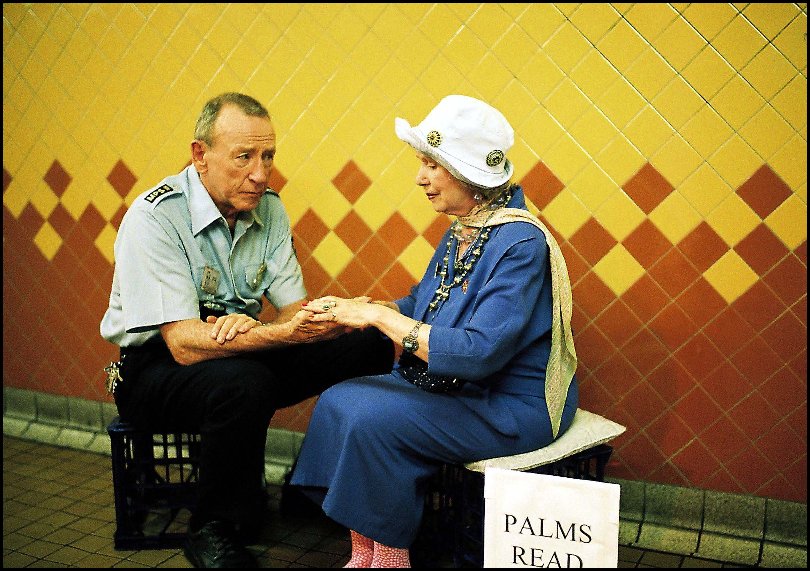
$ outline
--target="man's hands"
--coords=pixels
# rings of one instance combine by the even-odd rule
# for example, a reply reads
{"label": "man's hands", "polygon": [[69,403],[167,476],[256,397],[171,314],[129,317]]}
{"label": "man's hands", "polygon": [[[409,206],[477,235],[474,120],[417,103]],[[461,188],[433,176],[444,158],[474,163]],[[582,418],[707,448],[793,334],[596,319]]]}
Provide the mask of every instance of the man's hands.
{"label": "man's hands", "polygon": [[[314,342],[323,340],[332,339],[350,331],[353,329],[335,322],[316,318],[312,312],[304,309],[298,309],[288,321],[274,322],[270,327],[288,328],[288,342],[292,344]],[[208,316],[207,321],[212,327],[209,336],[221,345],[236,338],[239,334],[245,334],[254,328],[264,326],[261,322],[245,314],[229,314],[221,317]]]}
{"label": "man's hands", "polygon": [[239,333],[245,333],[254,327],[261,326],[261,322],[247,315],[235,313],[237,314],[228,314],[220,317],[210,316],[207,318],[207,322],[213,324],[210,334],[211,338],[216,340],[220,345],[235,338]]}

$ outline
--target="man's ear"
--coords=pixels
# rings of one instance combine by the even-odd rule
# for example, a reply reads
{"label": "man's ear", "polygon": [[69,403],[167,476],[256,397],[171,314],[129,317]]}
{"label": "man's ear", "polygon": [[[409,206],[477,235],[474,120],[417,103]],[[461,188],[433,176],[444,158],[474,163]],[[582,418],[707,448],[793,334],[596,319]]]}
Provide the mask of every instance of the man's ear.
{"label": "man's ear", "polygon": [[199,174],[207,171],[206,146],[202,141],[194,139],[191,144],[191,160]]}

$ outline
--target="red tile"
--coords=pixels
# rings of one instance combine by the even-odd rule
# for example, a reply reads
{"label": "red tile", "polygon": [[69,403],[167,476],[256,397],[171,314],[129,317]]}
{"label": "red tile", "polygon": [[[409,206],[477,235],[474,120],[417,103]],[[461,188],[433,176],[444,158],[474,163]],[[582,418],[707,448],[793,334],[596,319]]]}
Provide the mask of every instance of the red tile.
{"label": "red tile", "polygon": [[770,326],[765,329],[762,333],[762,337],[769,346],[772,349],[785,361],[787,361],[803,349],[807,347],[807,326],[800,321],[792,312],[785,312]]}
{"label": "red tile", "polygon": [[616,297],[614,293],[609,289],[595,273],[589,272],[586,276],[582,278],[572,290],[574,303],[584,311],[589,317],[594,318],[606,308]]}
{"label": "red tile", "polygon": [[806,240],[795,249],[794,248],[794,252],[802,263],[807,267],[807,244]]}
{"label": "red tile", "polygon": [[673,247],[671,243],[649,219],[645,219],[640,225],[621,242],[634,258],[645,268],[649,268]]}
{"label": "red tile", "polygon": [[[45,220],[33,206],[29,203],[22,211],[18,219],[14,221],[14,228],[19,231],[12,235],[19,236],[17,244],[24,242],[28,245],[42,226]],[[6,225],[4,225],[4,238],[6,238]]]}
{"label": "red tile", "polygon": [[596,380],[592,375],[581,379],[578,371],[577,376],[580,381],[580,407],[597,414],[600,414],[609,409],[615,402],[608,391],[604,387],[601,383]]}
{"label": "red tile", "polygon": [[392,252],[398,257],[407,247],[416,238],[417,234],[408,222],[396,211],[381,227],[377,232],[377,236],[381,238]]}
{"label": "red tile", "polygon": [[703,431],[698,437],[710,451],[724,464],[734,459],[737,455],[750,446],[750,441],[747,435],[742,432],[736,425],[723,415],[719,415],[717,419],[712,419],[712,424]]}
{"label": "red tile", "polygon": [[805,295],[793,305],[791,306],[791,310],[794,314],[805,327],[807,326],[807,295]]}
{"label": "red tile", "polygon": [[681,470],[674,465],[671,461],[667,461],[654,470],[649,475],[649,480],[656,483],[683,487],[690,486],[690,483]]}
{"label": "red tile", "polygon": [[795,473],[791,473],[789,477],[777,472],[771,480],[759,488],[758,493],[761,497],[770,498],[778,500],[789,501],[799,503],[806,503],[807,494],[806,485],[806,476],[804,480],[803,492],[797,489],[797,484],[801,484],[801,477],[797,478]]}
{"label": "red tile", "polygon": [[344,270],[337,276],[337,280],[349,293],[351,297],[366,295],[373,285],[375,280],[374,276],[367,270],[357,258],[353,258]]}
{"label": "red tile", "polygon": [[388,271],[384,274],[380,280],[380,284],[391,294],[391,299],[397,299],[408,294],[411,288],[414,284],[414,280],[409,273],[399,262],[395,262]]}
{"label": "red tile", "polygon": [[572,316],[571,325],[575,336],[579,330],[583,329],[592,321],[578,306],[574,305],[572,308]]}
{"label": "red tile", "polygon": [[680,250],[702,274],[709,268],[729,250],[729,246],[725,242],[704,220],[677,245]]}
{"label": "red tile", "polygon": [[[738,479],[731,475],[724,466],[714,474],[705,480],[704,486],[708,490],[737,494],[741,494],[745,492],[745,488],[739,483]],[[770,497],[774,496],[766,496]]]}
{"label": "red tile", "polygon": [[523,188],[525,196],[539,209],[542,210],[559,194],[564,187],[563,183],[556,177],[550,169],[539,160],[538,163],[521,179],[520,183]]}
{"label": "red tile", "polygon": [[395,256],[379,236],[375,234],[369,240],[359,251],[357,255],[360,260],[367,269],[375,276],[381,276],[394,262]]}
{"label": "red tile", "polygon": [[268,187],[277,193],[280,194],[287,182],[287,180],[278,168],[274,166],[271,172],[267,185]]}
{"label": "red tile", "polygon": [[670,299],[660,286],[648,275],[644,274],[620,297],[628,306],[643,322],[647,323],[666,306]]}
{"label": "red tile", "polygon": [[116,192],[123,198],[127,196],[134,186],[138,179],[131,171],[122,160],[119,159],[114,166],[108,175],[107,180]]}
{"label": "red tile", "polygon": [[702,385],[705,391],[716,401],[723,411],[727,411],[734,407],[747,397],[754,388],[751,382],[733,366],[727,362],[723,362],[718,368],[708,375],[702,380]]}
{"label": "red tile", "polygon": [[307,244],[305,240],[300,236],[294,227],[291,232],[292,236],[292,246],[299,263],[302,264],[309,259],[312,254],[312,249]]}
{"label": "red tile", "polygon": [[807,356],[807,349],[805,348],[792,359],[788,363],[791,369],[795,373],[802,379],[807,379],[807,365],[808,361]]}
{"label": "red tile", "polygon": [[623,188],[630,198],[647,214],[656,208],[674,189],[672,185],[650,164],[646,163],[628,182],[623,185]]}
{"label": "red tile", "polygon": [[13,179],[13,178],[9,172],[7,171],[5,167],[3,167],[3,193],[5,193]]}
{"label": "red tile", "polygon": [[734,247],[734,251],[760,276],[766,273],[790,252],[784,244],[766,225],[761,223]]}
{"label": "red tile", "polygon": [[704,327],[708,322],[714,319],[723,311],[728,307],[727,303],[707,281],[702,276],[698,276],[697,280],[690,286],[676,299],[676,303],[693,322],[700,328]]}
{"label": "red tile", "polygon": [[705,326],[704,332],[711,341],[727,356],[734,354],[748,341],[757,333],[752,326],[737,313],[735,309],[729,307],[724,310],[713,320]]}
{"label": "red tile", "polygon": [[807,267],[801,262],[797,256],[790,254],[780,262],[769,272],[762,279],[776,294],[787,306],[791,305],[807,294]]}
{"label": "red tile", "polygon": [[54,160],[43,179],[50,189],[60,198],[71,182],[72,178],[63,167],[58,160]]}
{"label": "red tile", "polygon": [[725,358],[711,343],[702,333],[698,333],[673,355],[696,379],[701,380],[717,368],[724,362]]}
{"label": "red tile", "polygon": [[574,249],[592,266],[601,260],[616,244],[616,240],[604,229],[600,223],[593,218],[589,218],[587,222],[580,227],[569,240]]}
{"label": "red tile", "polygon": [[435,249],[438,248],[446,231],[449,229],[449,222],[447,216],[437,216],[422,233],[422,235]]}
{"label": "red tile", "polygon": [[596,325],[591,325],[575,333],[574,339],[578,360],[586,364],[590,370],[594,370],[605,362],[615,354],[617,350]]}
{"label": "red tile", "polygon": [[673,457],[673,462],[677,468],[681,470],[693,486],[699,487],[721,467],[717,460],[700,440],[694,440],[688,444],[685,448]]}
{"label": "red tile", "polygon": [[762,437],[756,441],[756,447],[772,462],[777,465],[786,466],[802,455],[807,453],[807,444],[785,420],[781,420],[775,425]]}
{"label": "red tile", "polygon": [[652,440],[663,453],[665,457],[669,458],[683,448],[686,444],[694,439],[695,434],[691,427],[684,423],[678,416],[668,412],[652,422],[650,426],[645,430],[645,434]]}
{"label": "red tile", "polygon": [[77,222],[77,228],[84,233],[91,244],[93,244],[98,236],[106,225],[106,220],[97,209],[94,205],[90,204],[85,208]]}
{"label": "red tile", "polygon": [[793,194],[790,188],[767,164],[761,167],[744,183],[736,191],[739,196],[763,219],[769,215],[787,199]]}
{"label": "red tile", "polygon": [[645,433],[639,433],[637,437],[624,444],[621,449],[621,455],[637,475],[636,479],[647,480],[650,474],[659,468],[668,458],[658,450],[657,446],[661,442]]}
{"label": "red tile", "polygon": [[314,250],[329,232],[329,228],[325,225],[318,215],[314,213],[311,209],[308,209],[301,218],[294,226],[293,229],[299,241],[303,241],[310,250]]}
{"label": "red tile", "polygon": [[648,270],[649,275],[673,298],[677,296],[697,280],[700,275],[695,268],[684,256],[678,249],[673,248],[666,254]]}
{"label": "red tile", "polygon": [[314,257],[310,257],[306,262],[302,263],[302,270],[305,286],[309,297],[314,298],[322,295],[330,282],[331,278]]}
{"label": "red tile", "polygon": [[634,336],[643,325],[639,319],[633,314],[624,302],[617,298],[596,318],[595,322],[599,327],[613,343],[617,347],[621,348],[630,338]]}
{"label": "red tile", "polygon": [[796,410],[785,417],[789,423],[805,442],[807,441],[808,418],[807,409],[807,403],[806,400]]}
{"label": "red tile", "polygon": [[669,358],[670,352],[650,330],[643,326],[637,333],[622,349],[623,355],[645,376],[657,368]]}
{"label": "red tile", "polygon": [[682,399],[673,407],[673,412],[683,420],[698,436],[719,417],[722,417],[722,412],[715,402],[700,386],[697,386]]}
{"label": "red tile", "polygon": [[361,247],[365,244],[372,234],[371,230],[353,209],[338,224],[334,230],[335,234],[354,252],[358,252]]}
{"label": "red tile", "polygon": [[688,372],[686,368],[673,358],[669,357],[661,365],[653,371],[647,375],[646,381],[651,385],[667,404],[672,405],[680,399],[692,389],[696,384],[694,377]]}
{"label": "red tile", "polygon": [[740,483],[745,487],[745,493],[754,495],[780,472],[777,467],[755,448],[751,447],[737,457],[726,465],[731,474],[740,474]]}
{"label": "red tile", "polygon": [[757,282],[730,305],[749,323],[759,332],[772,323],[785,309],[784,303],[778,299],[771,289],[761,281]]}
{"label": "red tile", "polygon": [[807,403],[807,385],[806,378],[802,380],[787,366],[783,366],[761,385],[758,390],[773,409],[782,417],[786,417]]}
{"label": "red tile", "polygon": [[57,233],[64,239],[73,229],[76,223],[76,222],[60,202],[56,206],[50,215],[48,221]]}
{"label": "red tile", "polygon": [[125,214],[127,209],[125,204],[122,204],[110,220],[110,224],[117,230],[118,230]]}
{"label": "red tile", "polygon": [[695,324],[677,304],[673,303],[669,303],[664,308],[650,323],[650,329],[671,351],[675,351],[685,343],[690,337],[694,335],[697,329]]}
{"label": "red tile", "polygon": [[618,353],[613,353],[601,366],[595,370],[594,375],[610,394],[615,402],[621,399],[641,381],[642,377],[631,362],[622,355]]}
{"label": "red tile", "polygon": [[570,282],[572,286],[576,285],[592,268],[567,241],[559,243],[568,272]]}
{"label": "red tile", "polygon": [[626,412],[626,419],[619,420],[614,417],[614,421],[619,422],[632,430],[645,429],[653,421],[666,412],[667,405],[656,392],[646,383],[640,382],[615,404],[617,408]]}
{"label": "red tile", "polygon": [[764,398],[759,392],[755,390],[730,411],[728,415],[731,419],[751,440],[755,440],[766,434],[775,424],[779,419],[777,413],[772,409]]}
{"label": "red tile", "polygon": [[357,200],[368,188],[371,184],[370,180],[354,162],[350,159],[343,168],[332,180],[333,184],[350,203],[354,204]]}
{"label": "red tile", "polygon": [[734,355],[730,359],[733,365],[756,387],[760,385],[782,367],[784,360],[768,346],[761,336],[757,335],[745,345]]}

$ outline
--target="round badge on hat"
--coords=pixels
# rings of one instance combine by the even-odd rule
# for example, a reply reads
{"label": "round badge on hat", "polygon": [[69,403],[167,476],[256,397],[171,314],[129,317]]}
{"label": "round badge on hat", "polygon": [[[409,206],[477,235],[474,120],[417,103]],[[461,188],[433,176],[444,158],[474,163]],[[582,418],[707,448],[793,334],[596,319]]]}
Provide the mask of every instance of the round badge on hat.
{"label": "round badge on hat", "polygon": [[497,150],[497,149],[490,152],[486,157],[486,164],[491,167],[494,167],[500,164],[504,159],[504,154],[501,150]]}
{"label": "round badge on hat", "polygon": [[427,135],[427,141],[429,145],[433,147],[437,147],[441,145],[442,140],[442,136],[437,130],[431,130]]}

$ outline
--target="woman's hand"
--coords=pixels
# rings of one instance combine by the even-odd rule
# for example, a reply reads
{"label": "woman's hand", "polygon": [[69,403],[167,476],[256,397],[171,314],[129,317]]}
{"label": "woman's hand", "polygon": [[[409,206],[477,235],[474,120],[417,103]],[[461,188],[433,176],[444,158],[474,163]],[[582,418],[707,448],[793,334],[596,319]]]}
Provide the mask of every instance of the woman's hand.
{"label": "woman's hand", "polygon": [[367,296],[361,296],[353,298],[342,298],[334,296],[324,296],[307,303],[302,309],[312,312],[312,321],[333,321],[341,325],[354,328],[363,328],[374,325],[379,316],[379,312],[384,306],[371,303],[371,298]]}

